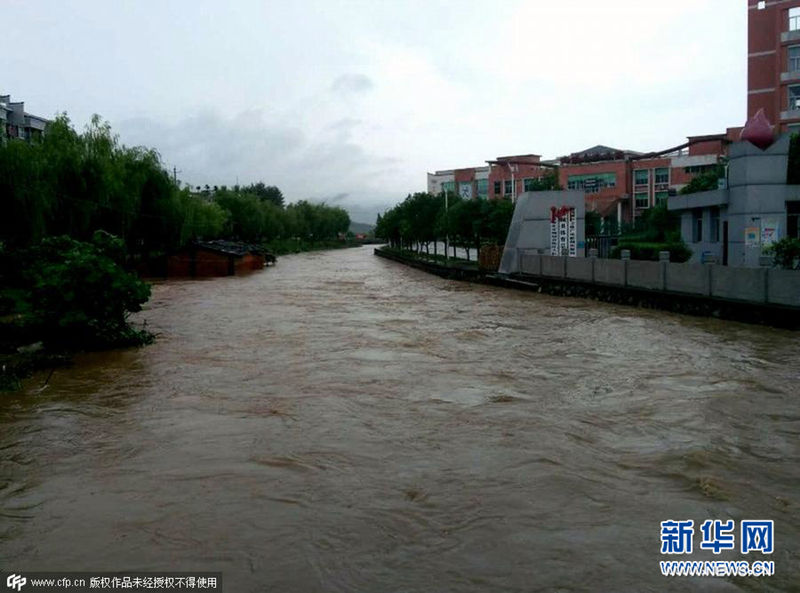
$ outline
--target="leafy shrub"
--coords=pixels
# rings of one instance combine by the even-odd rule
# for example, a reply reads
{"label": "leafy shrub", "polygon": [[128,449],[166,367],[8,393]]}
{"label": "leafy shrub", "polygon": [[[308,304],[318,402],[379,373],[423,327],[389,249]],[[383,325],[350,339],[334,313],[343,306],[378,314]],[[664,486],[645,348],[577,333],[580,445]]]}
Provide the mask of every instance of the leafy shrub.
{"label": "leafy shrub", "polygon": [[787,269],[796,269],[800,268],[800,239],[794,238],[786,237],[769,246],[765,251],[765,253],[773,255],[774,260],[774,265]]}
{"label": "leafy shrub", "polygon": [[621,240],[619,244],[612,249],[610,254],[612,258],[619,258],[622,249],[628,249],[631,253],[631,259],[638,260],[643,260],[658,261],[660,251],[670,251],[670,262],[685,262],[691,257],[692,252],[682,241],[668,242],[655,242],[629,241]]}
{"label": "leafy shrub", "polygon": [[94,234],[92,243],[79,242],[66,236],[48,238],[19,256],[26,264],[22,279],[29,293],[30,310],[26,322],[46,346],[96,348],[147,343],[153,339],[148,333],[133,329],[128,323],[128,314],[141,310],[141,306],[150,296],[150,286],[123,269],[120,263],[124,256],[124,249],[120,239],[99,231]]}
{"label": "leafy shrub", "polygon": [[696,176],[685,186],[680,190],[680,194],[685,195],[705,191],[716,190],[718,187],[718,180],[725,177],[725,165],[720,163],[715,168]]}
{"label": "leafy shrub", "polygon": [[668,210],[666,205],[662,204],[647,210],[636,220],[634,226],[626,231],[620,238],[617,246],[613,248],[610,254],[612,258],[619,258],[622,249],[630,249],[632,259],[658,261],[659,251],[669,251],[671,262],[686,262],[693,254],[681,238],[679,215]]}

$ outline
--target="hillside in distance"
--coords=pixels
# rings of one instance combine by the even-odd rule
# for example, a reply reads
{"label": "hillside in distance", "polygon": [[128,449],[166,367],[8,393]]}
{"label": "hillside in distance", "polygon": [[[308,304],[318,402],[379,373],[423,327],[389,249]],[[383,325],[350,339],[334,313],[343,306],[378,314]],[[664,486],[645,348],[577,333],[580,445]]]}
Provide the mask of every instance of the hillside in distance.
{"label": "hillside in distance", "polygon": [[349,228],[349,231],[355,234],[371,234],[374,230],[374,225],[363,223],[351,221]]}

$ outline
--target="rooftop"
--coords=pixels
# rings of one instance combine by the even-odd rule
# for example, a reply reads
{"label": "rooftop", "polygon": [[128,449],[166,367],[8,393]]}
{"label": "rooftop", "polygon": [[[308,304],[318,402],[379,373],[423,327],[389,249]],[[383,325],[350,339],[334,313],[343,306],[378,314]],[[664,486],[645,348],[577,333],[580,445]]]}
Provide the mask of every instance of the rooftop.
{"label": "rooftop", "polygon": [[228,255],[243,256],[249,253],[265,253],[265,250],[259,246],[252,244],[241,242],[221,240],[215,240],[211,241],[198,241],[194,243],[195,246],[201,248]]}

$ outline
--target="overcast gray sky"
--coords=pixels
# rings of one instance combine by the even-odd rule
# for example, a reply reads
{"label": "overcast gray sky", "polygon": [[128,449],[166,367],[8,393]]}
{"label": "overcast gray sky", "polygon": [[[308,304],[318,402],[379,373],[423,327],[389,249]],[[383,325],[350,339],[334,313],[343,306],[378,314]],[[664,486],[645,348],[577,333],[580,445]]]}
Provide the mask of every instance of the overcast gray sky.
{"label": "overcast gray sky", "polygon": [[47,117],[64,110],[80,129],[94,112],[109,120],[124,144],[157,148],[167,167],[177,166],[180,178],[194,185],[263,182],[280,186],[288,200],[309,199],[345,206],[355,220],[374,223],[375,213],[426,187],[426,171],[476,165],[500,155],[535,153],[551,158],[600,144],[636,150],[656,150],[682,143],[686,136],[723,132],[727,126],[743,125],[746,114],[746,3],[742,0],[530,0],[460,1],[213,0],[3,0],[4,47],[0,91],[26,102],[26,111]]}

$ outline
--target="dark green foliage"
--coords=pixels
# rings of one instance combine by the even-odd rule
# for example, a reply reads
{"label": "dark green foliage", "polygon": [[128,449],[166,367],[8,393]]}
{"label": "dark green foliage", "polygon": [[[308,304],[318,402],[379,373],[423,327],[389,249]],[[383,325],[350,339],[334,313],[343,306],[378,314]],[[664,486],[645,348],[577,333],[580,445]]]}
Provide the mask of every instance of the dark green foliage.
{"label": "dark green foliage", "polygon": [[125,271],[121,265],[127,256],[120,239],[98,230],[91,243],[81,242],[65,236],[47,238],[36,246],[11,252],[0,248],[0,376],[0,391],[20,388],[20,380],[36,369],[51,368],[69,363],[68,351],[78,349],[93,349],[144,344],[152,341],[153,336],[148,332],[131,327],[127,321],[128,314],[139,310],[150,294],[149,286]]}
{"label": "dark green foliage", "polygon": [[725,177],[725,165],[720,163],[713,169],[695,176],[689,183],[680,190],[680,194],[690,194],[705,191],[714,190],[718,189],[718,180]]}
{"label": "dark green foliage", "polygon": [[794,238],[786,237],[768,246],[764,253],[773,255],[775,265],[785,269],[800,269],[800,239]]}
{"label": "dark green foliage", "polygon": [[104,229],[122,238],[131,252],[142,253],[165,250],[179,245],[184,215],[181,201],[171,178],[163,169],[158,154],[151,150],[121,146],[108,125],[96,115],[83,134],[76,133],[65,114],[59,116],[49,126],[42,140],[35,143],[11,141],[0,147],[0,194],[6,198],[6,214],[0,223],[0,239],[10,246],[18,248],[34,244],[46,236],[66,235],[82,241],[89,240],[95,230]]}
{"label": "dark green foliage", "polygon": [[129,148],[121,145],[107,124],[96,115],[83,134],[76,133],[65,114],[60,115],[49,127],[41,142],[10,141],[0,146],[0,195],[4,198],[5,215],[0,218],[0,240],[12,248],[24,248],[50,236],[64,235],[87,242],[96,230],[102,229],[121,237],[132,258],[145,258],[169,252],[191,241],[225,238],[257,242],[299,238],[308,241],[325,241],[347,232],[350,218],[342,208],[302,202],[284,207],[284,198],[279,188],[259,182],[242,188],[210,187],[198,191],[180,190],[155,151],[139,147]]}
{"label": "dark green foliage", "polygon": [[529,185],[526,191],[541,191],[562,190],[563,188],[559,183],[559,177],[558,168],[553,168],[540,179],[534,179],[532,185]]}
{"label": "dark green foliage", "polygon": [[600,235],[602,230],[602,217],[597,212],[591,211],[587,211],[585,214],[585,233],[586,237]]}
{"label": "dark green foliage", "polygon": [[64,236],[46,238],[38,245],[17,254],[14,259],[25,266],[23,273],[17,277],[17,288],[25,291],[27,303],[21,307],[24,323],[30,329],[30,333],[49,347],[65,347],[100,348],[144,343],[150,339],[149,334],[132,329],[127,322],[128,314],[139,311],[150,295],[150,287],[119,265],[125,256],[121,240],[98,231],[90,244]]}
{"label": "dark green foliage", "polygon": [[504,244],[513,214],[514,207],[509,199],[489,200],[464,200],[457,196],[450,196],[446,202],[443,194],[438,196],[422,192],[410,195],[401,203],[377,218],[375,236],[385,239],[395,248],[410,249],[414,246],[419,250],[425,248],[426,252],[430,250],[430,245],[449,239],[451,245],[466,248],[468,257],[472,248],[479,249],[482,244]]}
{"label": "dark green foliage", "polygon": [[259,200],[269,202],[280,208],[284,206],[284,198],[280,189],[275,186],[266,186],[262,181],[249,186],[243,187],[240,191],[237,187],[235,191],[255,195]]}
{"label": "dark green foliage", "polygon": [[323,241],[337,238],[340,234],[344,236],[348,231],[350,223],[349,216],[345,210],[339,207],[331,207],[324,204],[317,204],[302,200],[288,206],[285,210],[286,215],[283,221],[285,229],[284,235],[288,237],[296,237],[308,241]]}
{"label": "dark green foliage", "polygon": [[791,136],[787,171],[787,184],[800,184],[800,134],[796,133]]}
{"label": "dark green foliage", "polygon": [[686,262],[691,256],[692,252],[682,241],[676,242],[655,242],[633,241],[623,239],[611,250],[610,257],[619,259],[621,249],[628,249],[631,253],[631,259],[638,260],[643,260],[658,261],[660,251],[670,251],[670,261],[675,262]]}
{"label": "dark green foliage", "polygon": [[668,211],[666,204],[647,209],[636,221],[633,228],[623,233],[618,244],[611,252],[611,257],[618,258],[621,250],[630,249],[632,259],[658,260],[658,251],[670,251],[670,257],[672,262],[682,262],[688,260],[691,256],[691,251],[682,240],[680,230],[680,218],[678,214]]}

